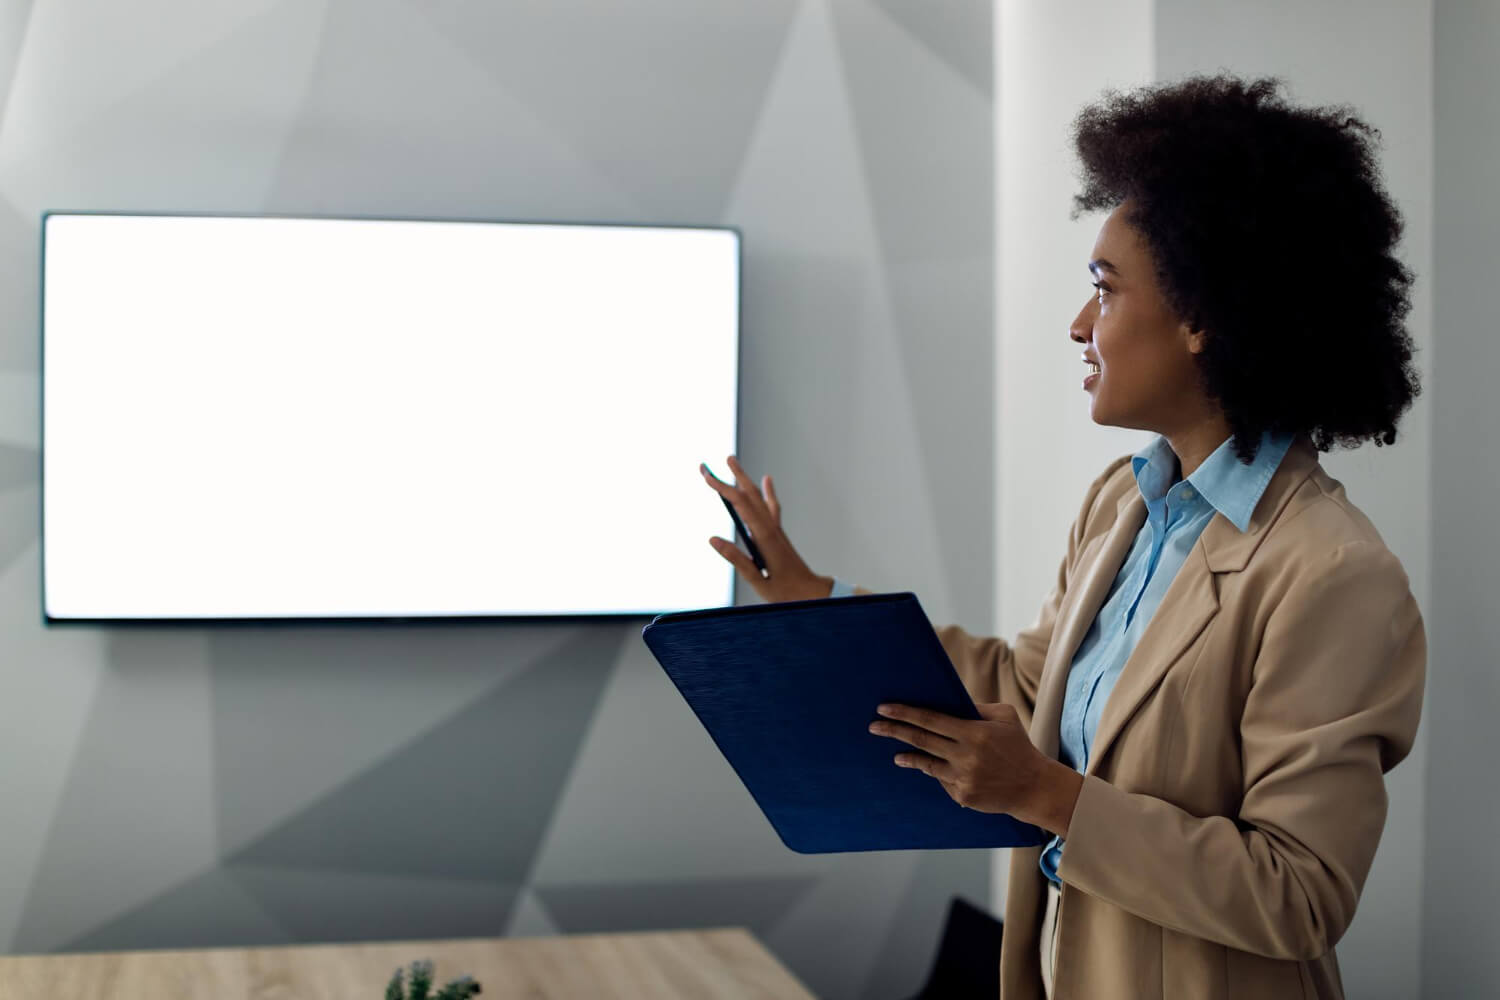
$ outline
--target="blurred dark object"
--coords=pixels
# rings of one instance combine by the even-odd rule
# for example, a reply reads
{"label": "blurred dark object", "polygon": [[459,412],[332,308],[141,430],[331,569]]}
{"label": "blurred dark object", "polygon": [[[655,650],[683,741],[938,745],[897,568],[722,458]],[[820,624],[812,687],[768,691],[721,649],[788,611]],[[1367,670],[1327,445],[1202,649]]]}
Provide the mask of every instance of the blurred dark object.
{"label": "blurred dark object", "polygon": [[935,960],[923,989],[911,1000],[967,1000],[971,998],[992,1000],[999,995],[999,967],[1003,926],[1001,922],[986,911],[956,896],[951,903]]}

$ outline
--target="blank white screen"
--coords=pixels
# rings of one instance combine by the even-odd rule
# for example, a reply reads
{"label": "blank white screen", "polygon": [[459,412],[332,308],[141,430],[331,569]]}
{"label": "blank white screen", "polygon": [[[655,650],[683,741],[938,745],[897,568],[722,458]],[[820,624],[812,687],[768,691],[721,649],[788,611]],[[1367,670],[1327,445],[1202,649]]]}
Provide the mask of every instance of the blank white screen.
{"label": "blank white screen", "polygon": [[704,541],[733,527],[695,469],[734,450],[736,426],[739,249],[737,234],[723,230],[358,220],[51,215],[44,230],[44,601],[54,619],[378,617],[643,613],[727,604],[733,573]]}

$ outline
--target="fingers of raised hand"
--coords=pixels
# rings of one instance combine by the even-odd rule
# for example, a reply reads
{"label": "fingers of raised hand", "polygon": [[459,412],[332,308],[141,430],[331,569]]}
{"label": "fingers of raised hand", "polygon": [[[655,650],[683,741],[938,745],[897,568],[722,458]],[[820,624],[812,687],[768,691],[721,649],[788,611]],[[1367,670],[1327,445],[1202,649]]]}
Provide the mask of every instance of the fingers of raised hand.
{"label": "fingers of raised hand", "polygon": [[752,488],[748,490],[742,485],[742,475],[736,474],[737,481],[733,484],[727,483],[720,479],[704,464],[700,463],[700,471],[708,485],[733,507],[752,534],[760,541],[759,537],[765,530],[766,521],[764,504],[760,503],[758,493]]}
{"label": "fingers of raised hand", "polygon": [[710,537],[710,543],[713,547],[724,559],[732,564],[746,579],[758,582],[762,579],[760,571],[751,558],[730,541],[718,536]]}
{"label": "fingers of raised hand", "polygon": [[737,497],[737,490],[733,485],[726,483],[715,475],[705,463],[700,463],[699,470],[704,479],[713,490],[732,502]]}
{"label": "fingers of raised hand", "polygon": [[[732,455],[727,457],[727,463],[735,478],[735,487],[746,500],[752,509],[758,514],[770,515],[765,499],[761,494],[754,481],[744,469],[736,457]],[[746,515],[742,509],[742,516]]]}
{"label": "fingers of raised hand", "polygon": [[771,476],[767,473],[762,480],[762,489],[768,509],[773,519],[779,524],[781,517],[781,508]]}

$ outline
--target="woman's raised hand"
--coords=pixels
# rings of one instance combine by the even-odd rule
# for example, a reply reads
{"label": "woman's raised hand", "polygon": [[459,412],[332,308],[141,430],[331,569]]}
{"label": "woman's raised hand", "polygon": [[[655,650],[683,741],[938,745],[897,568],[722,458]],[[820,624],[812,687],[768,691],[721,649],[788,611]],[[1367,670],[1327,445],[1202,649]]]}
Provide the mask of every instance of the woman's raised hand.
{"label": "woman's raised hand", "polygon": [[763,476],[759,489],[734,456],[729,456],[727,463],[735,478],[732,485],[719,480],[702,464],[699,470],[708,485],[733,506],[758,548],[768,571],[764,578],[751,558],[734,544],[733,540],[714,536],[709,544],[730,563],[767,603],[829,597],[833,583],[832,577],[816,575],[801,558],[781,528],[781,508],[770,475]]}

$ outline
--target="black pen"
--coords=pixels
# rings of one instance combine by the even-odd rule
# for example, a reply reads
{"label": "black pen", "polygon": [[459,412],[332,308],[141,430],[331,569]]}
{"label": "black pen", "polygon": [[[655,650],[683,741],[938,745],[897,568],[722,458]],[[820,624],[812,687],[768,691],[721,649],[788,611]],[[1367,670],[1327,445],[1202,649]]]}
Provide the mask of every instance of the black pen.
{"label": "black pen", "polygon": [[763,578],[768,578],[769,574],[763,558],[758,548],[746,529],[739,515],[729,500],[720,496],[729,512],[739,536],[743,541],[755,565]]}
{"label": "black pen", "polygon": [[[727,497],[719,494],[733,521],[737,534],[743,541],[756,567],[763,578],[769,578],[769,573],[763,558],[757,546],[750,535],[738,513]],[[721,483],[713,473],[704,464],[704,471]]]}

